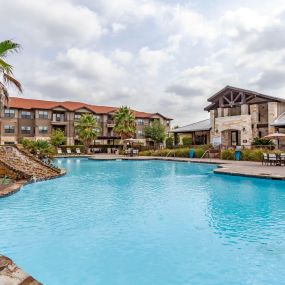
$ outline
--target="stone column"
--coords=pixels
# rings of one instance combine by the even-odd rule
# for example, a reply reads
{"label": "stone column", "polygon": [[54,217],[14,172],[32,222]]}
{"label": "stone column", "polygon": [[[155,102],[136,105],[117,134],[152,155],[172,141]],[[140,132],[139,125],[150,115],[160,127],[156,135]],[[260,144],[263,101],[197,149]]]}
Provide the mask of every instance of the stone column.
{"label": "stone column", "polygon": [[217,109],[218,111],[218,117],[223,117],[223,108],[219,108]]}
{"label": "stone column", "polygon": [[230,116],[229,115],[229,108],[224,108],[223,113],[224,111],[224,117]]}
{"label": "stone column", "polygon": [[242,104],[241,107],[241,115],[248,115],[249,112],[247,111],[249,111],[248,104]]}
{"label": "stone column", "polygon": [[215,133],[215,110],[211,110],[210,113],[210,122],[211,126],[210,137],[210,142],[213,137],[214,137]]}
{"label": "stone column", "polygon": [[257,125],[259,121],[259,109],[258,104],[254,104],[250,105],[250,110],[252,126],[252,131],[253,137],[258,137],[258,130]]}
{"label": "stone column", "polygon": [[275,132],[275,127],[270,125],[277,119],[278,115],[278,103],[276,102],[269,102],[268,105],[268,130],[269,134],[270,134]]}

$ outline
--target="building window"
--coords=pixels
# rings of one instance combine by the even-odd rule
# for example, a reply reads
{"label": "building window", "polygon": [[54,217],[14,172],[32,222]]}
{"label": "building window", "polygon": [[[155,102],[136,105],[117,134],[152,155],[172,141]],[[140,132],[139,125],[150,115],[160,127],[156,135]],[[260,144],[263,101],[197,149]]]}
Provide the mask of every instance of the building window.
{"label": "building window", "polygon": [[15,133],[15,126],[9,125],[5,125],[4,128],[4,132],[7,133]]}
{"label": "building window", "polygon": [[15,117],[15,110],[13,109],[5,109],[4,112],[4,117],[8,118],[12,118]]}
{"label": "building window", "polygon": [[95,127],[97,128],[94,128],[94,131],[98,134],[100,134],[101,130],[99,127]]}
{"label": "building window", "polygon": [[79,121],[81,117],[81,114],[75,114],[74,116],[74,120],[77,121]]}
{"label": "building window", "polygon": [[138,137],[143,137],[144,135],[143,131],[142,130],[138,130],[137,133]]}
{"label": "building window", "polygon": [[46,126],[39,126],[38,130],[39,128],[39,133],[42,134],[47,134],[48,132],[48,127]]}
{"label": "building window", "polygon": [[138,124],[136,125],[144,125],[145,122],[144,119],[137,119],[136,123]]}
{"label": "building window", "polygon": [[54,122],[64,122],[65,120],[65,115],[62,113],[53,113],[53,117],[52,117]]}
{"label": "building window", "polygon": [[21,114],[21,118],[23,118],[30,119],[31,117],[31,112],[29,111],[22,111]]}
{"label": "building window", "polygon": [[14,145],[16,143],[14,142],[4,142],[4,145]]}
{"label": "building window", "polygon": [[96,119],[96,122],[99,123],[101,122],[101,117],[97,115],[93,115],[94,119]]}
{"label": "building window", "polygon": [[48,111],[39,111],[39,118],[42,119],[48,119]]}
{"label": "building window", "polygon": [[30,134],[31,132],[31,127],[29,126],[21,126],[21,133],[24,134]]}

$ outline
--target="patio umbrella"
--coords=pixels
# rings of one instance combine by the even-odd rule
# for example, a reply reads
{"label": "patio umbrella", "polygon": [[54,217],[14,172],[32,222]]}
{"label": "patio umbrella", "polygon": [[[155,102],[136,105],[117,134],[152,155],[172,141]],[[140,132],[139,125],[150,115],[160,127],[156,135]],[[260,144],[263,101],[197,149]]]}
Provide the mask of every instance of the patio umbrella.
{"label": "patio umbrella", "polygon": [[132,138],[127,138],[129,139],[124,139],[124,142],[128,144],[129,142],[132,147],[133,143],[137,141],[136,139]]}
{"label": "patio umbrella", "polygon": [[281,133],[274,133],[270,134],[264,137],[264,138],[269,139],[277,140],[278,144],[277,143],[277,148],[279,148],[279,140],[283,140],[281,139],[285,140],[285,134]]}

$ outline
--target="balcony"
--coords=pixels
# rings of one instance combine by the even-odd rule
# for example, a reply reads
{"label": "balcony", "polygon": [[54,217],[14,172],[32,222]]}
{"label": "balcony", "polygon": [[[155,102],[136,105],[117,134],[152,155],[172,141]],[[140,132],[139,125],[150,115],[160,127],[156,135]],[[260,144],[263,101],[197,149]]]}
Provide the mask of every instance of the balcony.
{"label": "balcony", "polygon": [[66,125],[69,123],[66,120],[65,115],[60,113],[53,113],[52,118],[51,124],[54,125]]}
{"label": "balcony", "polygon": [[107,120],[107,127],[109,128],[113,128],[115,125],[114,121],[112,120]]}

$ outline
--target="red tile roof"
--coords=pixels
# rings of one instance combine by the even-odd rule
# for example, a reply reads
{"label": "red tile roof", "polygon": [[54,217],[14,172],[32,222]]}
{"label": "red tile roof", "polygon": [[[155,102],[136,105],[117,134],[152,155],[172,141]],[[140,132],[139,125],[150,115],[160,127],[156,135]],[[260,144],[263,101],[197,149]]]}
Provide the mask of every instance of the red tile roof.
{"label": "red tile roof", "polygon": [[[85,108],[89,110],[98,114],[107,114],[115,111],[119,108],[115,107],[105,106],[100,106],[88,104],[80,102],[66,101],[61,102],[57,101],[51,101],[32,99],[23,98],[15,97],[10,97],[9,104],[8,104],[10,108],[27,109],[53,109],[57,107],[61,107],[66,109],[69,111],[75,111],[79,109]],[[137,118],[149,118],[156,114],[149,113],[132,110]],[[161,116],[166,119],[170,119],[163,116],[159,114]]]}

